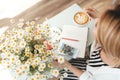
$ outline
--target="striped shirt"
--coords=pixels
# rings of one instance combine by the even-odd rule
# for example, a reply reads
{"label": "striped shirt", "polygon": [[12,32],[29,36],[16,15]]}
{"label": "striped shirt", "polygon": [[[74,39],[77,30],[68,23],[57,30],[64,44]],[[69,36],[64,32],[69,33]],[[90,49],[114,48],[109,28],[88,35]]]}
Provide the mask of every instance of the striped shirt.
{"label": "striped shirt", "polygon": [[[86,65],[88,65],[92,67],[98,67],[103,66],[107,66],[107,64],[105,64],[102,60],[100,56],[101,48],[99,45],[95,45],[95,42],[94,42],[91,47],[90,52],[89,50],[90,53],[89,60],[83,59],[71,59],[69,62],[74,66],[80,69],[85,70],[86,70]],[[62,80],[78,80],[78,79],[73,73],[68,70],[69,71],[64,70],[60,72],[62,73],[61,74],[67,73],[69,75],[67,77]]]}
{"label": "striped shirt", "polygon": [[94,43],[96,42],[94,42],[91,47],[90,55],[90,59],[88,61],[88,65],[92,67],[96,67],[107,66],[107,64],[105,64],[102,60],[100,55],[101,51],[101,47],[98,45]]}
{"label": "striped shirt", "polygon": [[[79,69],[86,70],[86,64],[87,66],[86,59],[71,59],[69,62],[74,66],[78,68]],[[67,70],[66,71],[65,69],[61,71],[61,74],[67,73],[69,75],[67,77],[62,80],[78,80],[78,77],[74,75],[71,71]]]}
{"label": "striped shirt", "polygon": [[88,62],[88,65],[94,67],[108,66],[106,65],[108,64],[105,64],[102,60],[100,56],[101,48],[99,48],[95,51],[93,51]]}

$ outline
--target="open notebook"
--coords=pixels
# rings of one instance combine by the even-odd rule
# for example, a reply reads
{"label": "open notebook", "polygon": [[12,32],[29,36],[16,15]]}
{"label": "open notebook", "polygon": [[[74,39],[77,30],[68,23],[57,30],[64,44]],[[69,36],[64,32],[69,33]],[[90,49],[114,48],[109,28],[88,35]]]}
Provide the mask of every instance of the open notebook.
{"label": "open notebook", "polygon": [[85,54],[86,45],[87,41],[88,28],[86,27],[81,28],[76,26],[69,25],[65,25],[64,27],[63,25],[63,29],[60,42],[58,49],[60,52],[62,54],[70,56],[73,58],[78,58],[76,57],[84,58]]}

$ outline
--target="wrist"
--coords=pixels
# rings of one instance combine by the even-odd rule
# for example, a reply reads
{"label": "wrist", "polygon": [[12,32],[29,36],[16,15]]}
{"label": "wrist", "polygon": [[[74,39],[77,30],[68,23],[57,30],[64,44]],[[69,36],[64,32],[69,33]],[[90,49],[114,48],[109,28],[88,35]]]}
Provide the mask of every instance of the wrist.
{"label": "wrist", "polygon": [[69,69],[72,65],[68,62],[67,62],[63,65],[65,65],[65,67]]}

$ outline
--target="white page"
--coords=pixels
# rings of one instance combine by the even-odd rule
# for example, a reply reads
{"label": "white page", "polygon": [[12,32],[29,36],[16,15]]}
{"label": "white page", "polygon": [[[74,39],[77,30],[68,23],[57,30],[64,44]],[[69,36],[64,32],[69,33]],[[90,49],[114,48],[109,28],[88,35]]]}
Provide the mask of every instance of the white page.
{"label": "white page", "polygon": [[61,39],[62,42],[76,48],[80,50],[79,54],[78,55],[74,55],[75,58],[75,56],[79,57],[84,58],[86,46],[87,40],[88,28],[87,27],[83,28],[78,27],[69,25],[64,25],[66,26],[63,26],[62,38],[66,38],[78,40],[80,41],[74,41]]}

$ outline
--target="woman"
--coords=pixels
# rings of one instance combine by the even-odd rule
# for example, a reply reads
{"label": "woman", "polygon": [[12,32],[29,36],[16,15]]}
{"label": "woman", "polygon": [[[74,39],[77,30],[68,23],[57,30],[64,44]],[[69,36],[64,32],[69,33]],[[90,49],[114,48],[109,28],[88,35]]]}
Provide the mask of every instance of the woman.
{"label": "woman", "polygon": [[97,18],[97,14],[93,14],[97,12],[93,9],[86,9],[87,13],[93,18],[96,20],[96,25],[94,31],[95,40],[93,44],[92,45],[90,55],[90,60],[88,62],[87,66],[87,70],[85,71],[79,69],[75,67],[68,62],[66,61],[62,64],[60,64],[56,61],[54,61],[54,63],[57,67],[62,68],[66,67],[67,68],[76,75],[79,79],[80,80],[120,80],[120,48],[120,5],[118,5],[113,9],[109,9],[103,14],[98,18],[100,19],[95,19]]}

